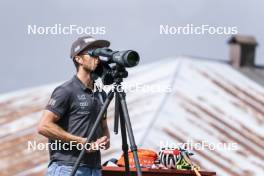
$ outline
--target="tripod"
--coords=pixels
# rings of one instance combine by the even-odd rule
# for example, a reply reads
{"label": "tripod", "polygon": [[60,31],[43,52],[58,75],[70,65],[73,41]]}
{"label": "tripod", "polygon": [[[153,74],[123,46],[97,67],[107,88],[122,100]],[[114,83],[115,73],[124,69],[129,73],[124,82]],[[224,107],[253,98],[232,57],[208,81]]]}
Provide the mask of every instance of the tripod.
{"label": "tripod", "polygon": [[[130,120],[127,106],[125,98],[126,94],[123,89],[121,84],[124,78],[120,77],[115,77],[114,82],[114,89],[113,89],[109,92],[105,101],[89,134],[87,138],[86,143],[89,143],[92,137],[99,125],[101,120],[102,120],[104,114],[113,98],[114,96],[115,98],[115,112],[114,131],[116,135],[118,132],[118,128],[119,116],[120,118],[121,133],[122,139],[122,149],[124,154],[125,166],[125,175],[128,176],[130,175],[128,152],[127,136],[126,131],[127,131],[130,143],[130,148],[133,154],[134,162],[136,167],[137,173],[138,176],[142,176],[141,168],[139,162],[137,151],[137,148],[134,137]],[[70,176],[74,176],[79,166],[80,162],[83,157],[85,153],[85,148],[83,148],[74,165]],[[119,75],[123,75],[121,74],[116,74]]]}

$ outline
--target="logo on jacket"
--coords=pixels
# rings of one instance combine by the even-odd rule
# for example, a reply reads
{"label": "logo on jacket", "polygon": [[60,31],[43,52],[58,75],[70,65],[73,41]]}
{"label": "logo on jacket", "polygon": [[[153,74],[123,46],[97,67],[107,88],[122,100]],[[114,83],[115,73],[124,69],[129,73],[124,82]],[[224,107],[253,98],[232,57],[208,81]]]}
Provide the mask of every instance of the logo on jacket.
{"label": "logo on jacket", "polygon": [[85,94],[81,94],[77,95],[78,100],[86,100],[87,98]]}

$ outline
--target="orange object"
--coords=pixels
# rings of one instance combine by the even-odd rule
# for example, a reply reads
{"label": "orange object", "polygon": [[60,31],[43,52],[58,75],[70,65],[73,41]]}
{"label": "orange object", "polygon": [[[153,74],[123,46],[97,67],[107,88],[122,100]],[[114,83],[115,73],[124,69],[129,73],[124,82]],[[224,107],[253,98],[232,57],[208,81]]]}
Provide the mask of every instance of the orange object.
{"label": "orange object", "polygon": [[[154,151],[147,149],[138,149],[137,154],[138,152],[139,162],[142,168],[143,167],[151,167],[154,163],[157,158],[157,153]],[[130,168],[131,167],[135,167],[134,158],[133,159],[133,154],[130,150],[128,153],[129,161]],[[124,154],[123,153],[117,163],[117,165],[122,167],[125,166],[124,158]]]}

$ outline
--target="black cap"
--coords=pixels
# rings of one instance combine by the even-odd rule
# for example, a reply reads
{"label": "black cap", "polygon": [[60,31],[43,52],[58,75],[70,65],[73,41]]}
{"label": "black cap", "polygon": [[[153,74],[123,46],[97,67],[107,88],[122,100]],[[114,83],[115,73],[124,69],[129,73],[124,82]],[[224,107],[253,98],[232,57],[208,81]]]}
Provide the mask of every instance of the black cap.
{"label": "black cap", "polygon": [[73,58],[84,50],[87,49],[97,48],[108,47],[110,46],[110,42],[106,40],[98,40],[94,38],[91,36],[82,36],[84,37],[80,37],[75,41],[74,41],[71,48],[71,52],[70,57]]}

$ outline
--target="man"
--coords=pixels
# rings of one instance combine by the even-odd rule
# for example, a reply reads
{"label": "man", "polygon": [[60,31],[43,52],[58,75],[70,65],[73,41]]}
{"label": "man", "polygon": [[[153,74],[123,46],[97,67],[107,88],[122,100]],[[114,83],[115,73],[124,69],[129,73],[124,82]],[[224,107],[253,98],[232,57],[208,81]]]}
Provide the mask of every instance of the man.
{"label": "man", "polygon": [[[65,176],[70,175],[74,164],[78,157],[82,147],[86,147],[87,151],[84,156],[76,173],[79,176],[96,176],[101,175],[101,159],[100,148],[108,149],[110,144],[110,137],[106,117],[102,121],[93,136],[92,141],[89,145],[84,145],[99,112],[106,96],[106,92],[94,91],[94,80],[92,80],[91,74],[96,68],[100,61],[99,58],[92,57],[87,53],[91,49],[110,46],[110,42],[105,40],[96,40],[95,38],[88,36],[78,38],[72,45],[71,52],[71,58],[72,58],[77,70],[77,74],[73,76],[73,78],[59,86],[54,90],[48,103],[45,109],[41,120],[38,126],[38,132],[48,138],[49,138],[49,144],[50,162],[47,174],[49,176]],[[65,145],[57,145],[55,149],[50,147],[55,143]]]}

